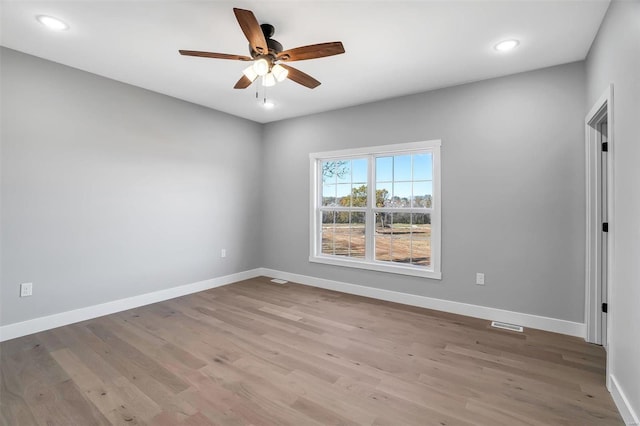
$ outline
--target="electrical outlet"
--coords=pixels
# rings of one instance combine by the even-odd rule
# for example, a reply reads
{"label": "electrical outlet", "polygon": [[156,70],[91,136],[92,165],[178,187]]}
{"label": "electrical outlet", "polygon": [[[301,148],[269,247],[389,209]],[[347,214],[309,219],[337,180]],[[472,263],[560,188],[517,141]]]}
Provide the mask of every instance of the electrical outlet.
{"label": "electrical outlet", "polygon": [[226,249],[221,249],[221,258],[226,258],[227,254]]}
{"label": "electrical outlet", "polygon": [[479,285],[484,285],[485,283],[485,274],[483,273],[477,273],[476,276],[476,284]]}
{"label": "electrical outlet", "polygon": [[32,296],[33,292],[33,284],[31,283],[22,283],[20,286],[20,297],[25,297]]}

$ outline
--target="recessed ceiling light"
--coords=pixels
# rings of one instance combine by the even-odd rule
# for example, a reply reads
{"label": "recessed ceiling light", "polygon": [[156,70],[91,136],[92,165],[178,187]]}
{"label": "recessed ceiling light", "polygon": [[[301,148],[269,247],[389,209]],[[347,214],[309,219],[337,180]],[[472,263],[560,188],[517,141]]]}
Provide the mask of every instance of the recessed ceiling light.
{"label": "recessed ceiling light", "polygon": [[272,109],[276,106],[275,105],[272,101],[268,100],[265,100],[262,105],[266,109]]}
{"label": "recessed ceiling light", "polygon": [[45,15],[38,15],[36,18],[39,22],[48,28],[55,31],[63,31],[68,29],[70,27],[66,23],[61,20],[57,18]]}
{"label": "recessed ceiling light", "polygon": [[494,46],[495,49],[502,52],[510,51],[519,45],[519,41],[514,39],[510,39],[512,40],[506,40],[499,43]]}

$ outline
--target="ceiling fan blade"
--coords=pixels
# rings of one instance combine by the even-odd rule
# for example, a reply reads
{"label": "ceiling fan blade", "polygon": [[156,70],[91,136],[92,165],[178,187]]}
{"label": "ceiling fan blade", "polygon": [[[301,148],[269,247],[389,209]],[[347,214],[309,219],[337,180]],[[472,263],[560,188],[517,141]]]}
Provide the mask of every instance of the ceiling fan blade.
{"label": "ceiling fan blade", "polygon": [[244,89],[248,87],[252,84],[252,81],[244,75],[237,81],[237,82],[234,87],[234,89]]}
{"label": "ceiling fan blade", "polygon": [[341,42],[329,42],[327,43],[323,43],[299,47],[283,51],[277,55],[277,59],[283,61],[295,61],[312,59],[330,56],[345,53],[344,47]]}
{"label": "ceiling fan blade", "polygon": [[309,75],[297,69],[287,65],[279,64],[286,69],[287,69],[288,73],[287,78],[295,82],[311,89],[313,89],[321,84],[320,82]]}
{"label": "ceiling fan blade", "polygon": [[252,61],[253,59],[247,56],[229,54],[209,52],[198,51],[184,50],[179,50],[180,55],[211,58],[220,59],[238,60],[243,61]]}
{"label": "ceiling fan blade", "polygon": [[249,10],[234,8],[234,13],[241,28],[244,34],[248,40],[252,49],[259,54],[268,54],[268,46],[262,30],[254,14]]}

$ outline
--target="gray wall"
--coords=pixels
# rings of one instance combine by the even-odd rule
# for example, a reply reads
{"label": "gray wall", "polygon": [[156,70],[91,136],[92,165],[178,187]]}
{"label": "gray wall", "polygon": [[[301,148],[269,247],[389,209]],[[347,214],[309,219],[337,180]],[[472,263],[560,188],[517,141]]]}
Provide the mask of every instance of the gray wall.
{"label": "gray wall", "polygon": [[613,140],[612,151],[614,166],[614,216],[611,222],[611,234],[614,238],[615,254],[613,272],[612,295],[609,318],[611,331],[609,352],[611,371],[636,413],[640,416],[640,334],[637,329],[640,322],[640,266],[640,198],[637,193],[640,180],[640,134],[638,123],[640,116],[640,1],[612,1],[586,62],[587,88],[588,97],[586,107],[587,112],[610,84],[614,84],[613,117]]}
{"label": "gray wall", "polygon": [[[584,63],[580,62],[341,110],[268,124],[264,134],[265,172],[262,185],[265,194],[263,264],[268,268],[379,288],[581,322],[584,309],[584,104]],[[309,263],[309,152],[417,141],[442,138],[442,196],[443,248],[441,281]],[[475,286],[475,272],[486,272],[486,286]]]}
{"label": "gray wall", "polygon": [[[9,50],[2,49],[2,324],[10,323],[263,266],[279,270],[427,296],[582,322],[584,299],[584,153],[583,149],[584,89],[584,63],[575,63],[271,124],[263,126]],[[443,281],[308,263],[309,197],[308,152],[434,139],[443,139]],[[20,282],[34,282],[34,297],[17,298]],[[486,272],[486,286],[474,286],[475,272]],[[228,248],[229,259],[219,258],[220,248]]]}
{"label": "gray wall", "polygon": [[[261,125],[3,48],[1,52],[2,127],[2,248],[1,321],[2,325],[260,267],[258,207],[259,203]],[[34,283],[34,296],[27,298],[17,297],[20,282]],[[220,259],[220,248],[228,249],[228,258]]]}

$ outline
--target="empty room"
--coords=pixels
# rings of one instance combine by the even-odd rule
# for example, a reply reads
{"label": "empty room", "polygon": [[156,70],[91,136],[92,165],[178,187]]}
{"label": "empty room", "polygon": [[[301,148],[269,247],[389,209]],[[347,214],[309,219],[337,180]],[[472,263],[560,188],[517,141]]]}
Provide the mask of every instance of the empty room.
{"label": "empty room", "polygon": [[640,166],[640,0],[306,1],[28,1],[0,1],[0,425],[295,425],[640,425]]}

